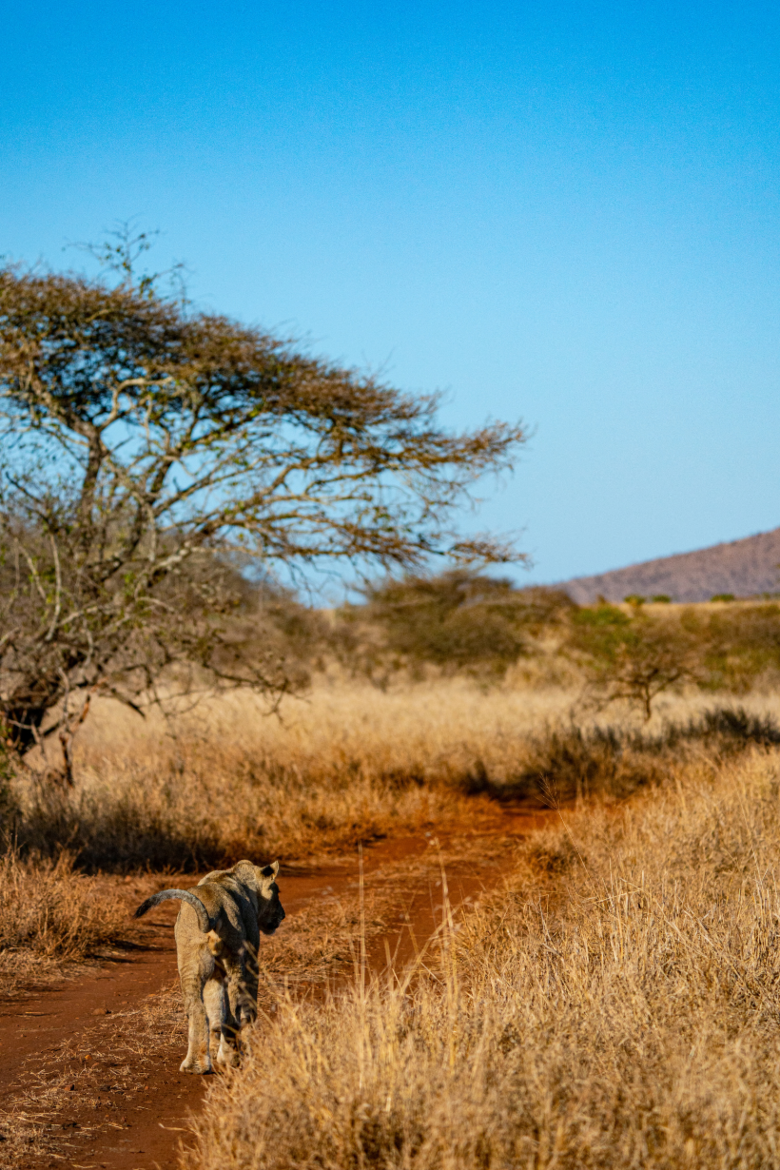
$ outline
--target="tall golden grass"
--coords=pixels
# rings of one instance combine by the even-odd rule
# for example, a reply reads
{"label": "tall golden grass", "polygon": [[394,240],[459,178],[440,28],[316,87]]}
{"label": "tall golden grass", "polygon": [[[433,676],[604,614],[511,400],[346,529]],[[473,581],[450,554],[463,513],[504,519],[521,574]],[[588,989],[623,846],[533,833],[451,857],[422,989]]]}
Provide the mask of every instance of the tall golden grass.
{"label": "tall golden grass", "polygon": [[[70,792],[29,781],[17,792],[21,808],[18,838],[29,848],[53,855],[66,846],[81,866],[93,869],[196,869],[234,862],[237,857],[298,857],[351,847],[358,841],[488,814],[487,796],[540,794],[527,774],[538,754],[533,743],[549,729],[567,727],[577,698],[571,690],[510,685],[485,690],[467,680],[453,679],[400,687],[385,693],[369,686],[322,683],[305,702],[289,699],[278,718],[265,714],[261,701],[243,693],[208,700],[168,721],[153,710],[145,721],[115,703],[100,702],[76,749],[76,788]],[[668,719],[685,719],[708,706],[700,695],[686,700],[662,699],[646,734],[653,735]],[[780,701],[752,698],[751,711],[780,711]],[[616,720],[613,712],[577,725],[586,729]],[[638,787],[645,772],[642,762],[627,788]]]}
{"label": "tall golden grass", "polygon": [[262,1024],[246,1066],[214,1087],[196,1127],[198,1148],[181,1162],[191,1170],[376,1167],[423,1170],[578,1168],[778,1167],[780,1162],[780,953],[778,949],[780,838],[780,752],[754,749],[737,761],[703,752],[669,768],[668,782],[620,807],[561,812],[560,824],[524,844],[506,890],[441,934],[438,958],[405,983],[375,981],[325,1003],[298,1002],[281,994],[273,1022]]}

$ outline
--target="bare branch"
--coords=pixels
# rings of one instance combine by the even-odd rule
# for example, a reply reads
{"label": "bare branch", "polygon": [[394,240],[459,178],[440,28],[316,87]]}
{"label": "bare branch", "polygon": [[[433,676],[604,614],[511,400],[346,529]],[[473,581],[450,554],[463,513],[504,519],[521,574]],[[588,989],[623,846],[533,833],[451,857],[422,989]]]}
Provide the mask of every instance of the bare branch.
{"label": "bare branch", "polygon": [[51,642],[55,633],[61,612],[62,590],[62,577],[59,556],[56,539],[52,533],[49,533],[52,554],[55,570],[55,598],[54,611],[50,627],[45,639],[46,642]]}

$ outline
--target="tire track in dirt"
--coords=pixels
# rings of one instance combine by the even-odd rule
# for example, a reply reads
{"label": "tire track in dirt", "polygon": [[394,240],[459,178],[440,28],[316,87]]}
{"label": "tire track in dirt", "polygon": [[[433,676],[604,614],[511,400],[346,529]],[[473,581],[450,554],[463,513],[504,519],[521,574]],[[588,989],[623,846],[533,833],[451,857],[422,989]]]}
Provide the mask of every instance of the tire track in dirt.
{"label": "tire track in dirt", "polygon": [[[132,932],[135,949],[98,970],[31,995],[23,1001],[0,1006],[0,1164],[26,1170],[71,1166],[78,1170],[171,1170],[178,1165],[178,1148],[189,1132],[186,1117],[201,1107],[211,1078],[178,1073],[186,1046],[185,1027],[180,1005],[172,927],[179,905],[166,902]],[[329,983],[351,977],[356,957],[351,945],[362,890],[369,966],[382,971],[389,961],[400,971],[440,924],[442,903],[440,860],[445,859],[450,901],[455,908],[497,885],[510,867],[516,841],[547,821],[549,813],[506,814],[501,824],[442,839],[440,848],[432,848],[433,834],[385,840],[346,860],[309,867],[283,867],[279,882],[288,920],[278,935],[264,943],[260,961],[276,977],[289,975],[296,992],[316,994]],[[161,877],[156,889],[172,881]],[[189,874],[187,886],[198,880]]]}

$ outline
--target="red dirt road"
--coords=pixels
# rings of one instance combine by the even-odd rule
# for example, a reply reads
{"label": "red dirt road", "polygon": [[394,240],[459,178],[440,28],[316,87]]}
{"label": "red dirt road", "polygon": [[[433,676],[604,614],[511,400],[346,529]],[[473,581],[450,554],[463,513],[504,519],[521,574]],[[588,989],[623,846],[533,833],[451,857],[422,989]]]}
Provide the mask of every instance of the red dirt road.
{"label": "red dirt road", "polygon": [[[0,1159],[0,1163],[26,1170],[70,1166],[77,1170],[171,1170],[178,1165],[178,1148],[188,1137],[187,1115],[198,1110],[213,1078],[178,1073],[186,1046],[184,1022],[179,1008],[173,924],[179,905],[167,902],[134,929],[134,950],[98,970],[0,1008]],[[380,898],[383,909],[380,925],[368,934],[368,962],[375,971],[386,967],[388,954],[397,970],[405,966],[436,929],[441,919],[442,891],[438,856],[429,835],[385,841],[366,849],[361,864],[355,854],[346,863],[283,870],[278,883],[289,920],[260,953],[268,956],[298,915],[350,899],[353,905],[362,880],[367,899]],[[496,885],[511,865],[512,843],[548,819],[545,813],[508,816],[492,833],[483,830],[459,839],[469,846],[459,858],[458,841],[450,840],[446,870],[451,904],[457,906]],[[330,980],[348,977],[351,968],[348,954],[327,973]],[[194,877],[176,884],[195,885]],[[304,975],[302,987],[312,989]]]}

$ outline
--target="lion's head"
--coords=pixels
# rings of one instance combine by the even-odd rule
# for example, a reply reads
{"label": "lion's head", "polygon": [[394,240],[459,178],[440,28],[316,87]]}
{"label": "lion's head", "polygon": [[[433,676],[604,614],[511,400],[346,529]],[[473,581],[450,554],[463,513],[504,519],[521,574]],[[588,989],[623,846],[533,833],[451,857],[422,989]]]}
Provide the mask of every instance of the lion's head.
{"label": "lion's head", "polygon": [[258,897],[258,924],[261,931],[267,935],[273,935],[286,916],[280,900],[278,887],[276,881],[279,870],[279,861],[262,867],[254,866]]}

